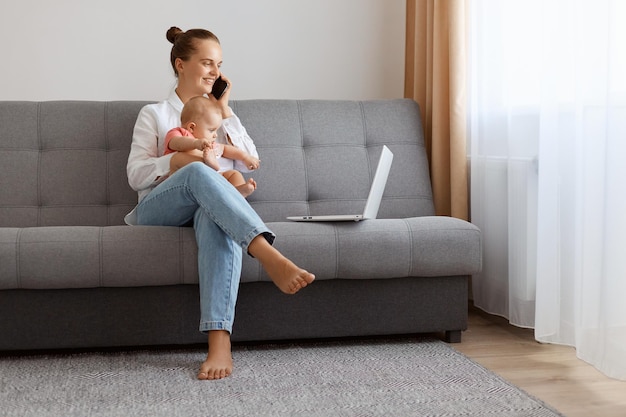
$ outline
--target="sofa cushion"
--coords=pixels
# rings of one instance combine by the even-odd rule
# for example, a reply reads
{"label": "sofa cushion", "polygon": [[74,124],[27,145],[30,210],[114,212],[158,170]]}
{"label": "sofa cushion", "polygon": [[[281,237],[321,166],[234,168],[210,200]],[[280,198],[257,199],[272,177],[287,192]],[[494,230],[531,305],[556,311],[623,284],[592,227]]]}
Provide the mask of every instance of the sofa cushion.
{"label": "sofa cushion", "polygon": [[[153,286],[184,284],[197,284],[197,250],[193,228],[142,226],[121,226],[99,227],[82,226],[76,227],[0,228],[0,289],[38,289]],[[475,226],[457,219],[429,216],[404,219],[380,219],[357,222],[316,224],[283,222],[268,223],[269,227],[277,234],[276,247],[287,256],[297,261],[300,266],[314,272],[318,280],[341,279],[378,279],[408,277],[465,275],[477,272],[481,269],[480,232]],[[254,258],[244,256],[241,282],[271,281]]]}

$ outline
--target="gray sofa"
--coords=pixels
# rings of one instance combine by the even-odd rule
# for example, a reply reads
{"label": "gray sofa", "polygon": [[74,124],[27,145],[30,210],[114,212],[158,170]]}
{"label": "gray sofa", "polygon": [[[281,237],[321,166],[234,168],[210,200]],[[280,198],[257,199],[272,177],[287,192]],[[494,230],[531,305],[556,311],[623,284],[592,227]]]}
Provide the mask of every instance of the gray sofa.
{"label": "gray sofa", "polygon": [[[234,342],[440,332],[449,342],[458,342],[467,326],[468,276],[481,271],[481,235],[478,228],[463,220],[435,216],[418,105],[412,100],[401,99],[362,101],[233,100],[231,104],[257,145],[263,166],[253,174],[259,188],[248,200],[277,235],[276,246],[299,265],[317,274],[316,282],[293,297],[280,293],[252,257],[245,256],[233,335]],[[138,195],[127,186],[126,165],[134,122],[143,102],[92,102],[88,101],[0,102],[0,351],[188,344],[207,342],[198,331],[199,306],[195,239],[192,228],[126,226],[122,217],[134,207]],[[287,215],[351,213],[362,211],[382,145],[387,145],[394,153],[394,160],[378,219],[360,222],[307,224],[285,221]]]}

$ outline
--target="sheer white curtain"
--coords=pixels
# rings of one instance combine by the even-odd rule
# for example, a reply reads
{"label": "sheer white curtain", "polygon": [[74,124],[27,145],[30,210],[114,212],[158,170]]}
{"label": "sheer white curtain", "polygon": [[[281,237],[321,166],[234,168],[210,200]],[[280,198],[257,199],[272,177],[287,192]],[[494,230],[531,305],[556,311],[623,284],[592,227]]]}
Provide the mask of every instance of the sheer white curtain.
{"label": "sheer white curtain", "polygon": [[485,255],[483,273],[472,278],[474,303],[485,311],[507,317],[512,324],[534,328],[537,341],[574,345],[578,356],[611,377],[626,379],[626,75],[626,1],[620,0],[473,0],[470,4],[470,116],[471,220],[482,229]]}

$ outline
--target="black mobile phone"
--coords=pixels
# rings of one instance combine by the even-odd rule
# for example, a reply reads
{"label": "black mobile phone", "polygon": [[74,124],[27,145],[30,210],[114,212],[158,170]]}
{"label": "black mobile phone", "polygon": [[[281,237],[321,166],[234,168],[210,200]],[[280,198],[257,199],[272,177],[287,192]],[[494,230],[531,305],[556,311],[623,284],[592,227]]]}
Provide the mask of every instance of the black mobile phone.
{"label": "black mobile phone", "polygon": [[219,100],[228,86],[228,83],[221,78],[223,77],[219,76],[215,81],[212,87],[212,89],[211,93],[215,98]]}

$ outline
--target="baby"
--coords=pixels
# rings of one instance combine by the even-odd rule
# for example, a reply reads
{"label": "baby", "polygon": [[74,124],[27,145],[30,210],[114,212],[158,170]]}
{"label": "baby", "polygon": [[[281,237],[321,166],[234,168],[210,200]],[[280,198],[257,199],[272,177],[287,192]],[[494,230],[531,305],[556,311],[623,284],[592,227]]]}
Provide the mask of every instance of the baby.
{"label": "baby", "polygon": [[[247,152],[230,144],[223,144],[216,142],[217,132],[222,122],[222,115],[220,110],[208,97],[198,96],[189,100],[185,105],[181,113],[181,127],[171,129],[167,134],[165,140],[165,154],[176,152],[170,161],[170,174],[190,163],[198,161],[202,162],[219,172],[221,169],[218,161],[220,157],[241,161],[251,170],[259,168],[260,160]],[[251,178],[246,181],[241,172],[233,169],[220,172],[244,197],[249,196],[256,188],[256,182]]]}

